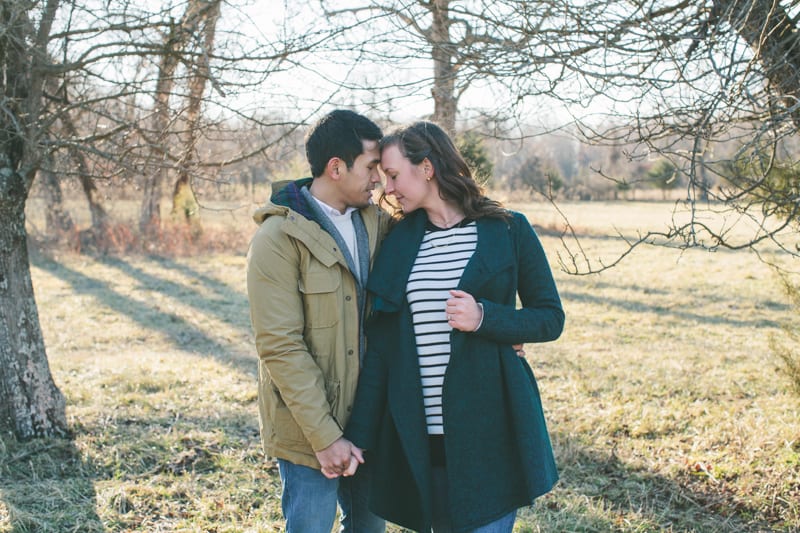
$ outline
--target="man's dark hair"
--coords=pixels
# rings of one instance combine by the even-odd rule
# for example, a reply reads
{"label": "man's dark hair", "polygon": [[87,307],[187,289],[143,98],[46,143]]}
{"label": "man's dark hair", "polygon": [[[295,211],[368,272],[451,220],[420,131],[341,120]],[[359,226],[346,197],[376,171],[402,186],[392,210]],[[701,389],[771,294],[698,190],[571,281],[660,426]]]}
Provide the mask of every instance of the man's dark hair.
{"label": "man's dark hair", "polygon": [[363,151],[363,140],[372,140],[379,141],[383,136],[380,128],[368,118],[352,111],[339,109],[331,112],[320,119],[307,134],[305,141],[306,156],[311,168],[312,177],[319,177],[323,172],[330,158],[337,157],[343,160],[349,169],[353,164],[355,160]]}

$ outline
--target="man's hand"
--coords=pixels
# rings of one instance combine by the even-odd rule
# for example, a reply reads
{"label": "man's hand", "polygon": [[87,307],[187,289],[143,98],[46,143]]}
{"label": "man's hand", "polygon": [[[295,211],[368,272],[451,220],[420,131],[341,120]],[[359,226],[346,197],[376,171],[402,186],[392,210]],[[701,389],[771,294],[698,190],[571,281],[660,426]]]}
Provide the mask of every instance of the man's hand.
{"label": "man's hand", "polygon": [[[355,471],[358,465],[364,461],[361,450],[342,436],[329,446],[321,451],[315,453],[317,458],[321,465],[321,470],[324,475],[329,478],[335,478],[341,475],[352,475]],[[350,465],[355,461],[356,465]]]}

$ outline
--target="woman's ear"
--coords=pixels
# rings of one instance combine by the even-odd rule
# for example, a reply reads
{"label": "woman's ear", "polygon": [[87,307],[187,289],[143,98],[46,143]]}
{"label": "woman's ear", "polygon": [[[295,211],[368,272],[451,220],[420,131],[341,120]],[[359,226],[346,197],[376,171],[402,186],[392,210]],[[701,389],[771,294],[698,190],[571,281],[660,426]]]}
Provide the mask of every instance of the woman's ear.
{"label": "woman's ear", "polygon": [[433,176],[433,169],[432,164],[427,157],[422,161],[423,170],[426,180],[426,181],[430,181]]}

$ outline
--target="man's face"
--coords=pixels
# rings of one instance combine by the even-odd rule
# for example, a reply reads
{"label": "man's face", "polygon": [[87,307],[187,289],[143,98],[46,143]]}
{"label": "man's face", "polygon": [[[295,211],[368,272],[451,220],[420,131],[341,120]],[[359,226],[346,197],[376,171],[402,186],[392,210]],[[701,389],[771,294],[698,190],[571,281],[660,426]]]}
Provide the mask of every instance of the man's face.
{"label": "man's face", "polygon": [[363,151],[355,160],[351,168],[347,168],[345,164],[341,161],[339,187],[339,193],[346,206],[360,208],[369,205],[372,199],[372,192],[381,179],[378,170],[378,166],[380,162],[380,153],[377,140],[362,140]]}

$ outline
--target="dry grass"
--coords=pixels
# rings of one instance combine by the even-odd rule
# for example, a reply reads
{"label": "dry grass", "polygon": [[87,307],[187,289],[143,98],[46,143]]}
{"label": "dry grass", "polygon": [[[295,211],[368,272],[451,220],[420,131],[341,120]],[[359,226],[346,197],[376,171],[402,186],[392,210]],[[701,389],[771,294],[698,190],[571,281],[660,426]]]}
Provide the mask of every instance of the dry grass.
{"label": "dry grass", "polygon": [[[539,381],[562,476],[557,488],[519,516],[518,532],[607,531],[798,531],[800,522],[800,403],[769,347],[769,339],[795,318],[780,285],[768,267],[747,253],[686,251],[642,247],[615,269],[586,278],[556,274],[569,321],[559,342],[525,348]],[[137,256],[95,258],[70,254],[36,255],[33,272],[40,314],[54,377],[66,396],[73,439],[19,443],[5,436],[0,441],[0,531],[250,531],[278,531],[281,527],[278,472],[261,454],[257,433],[255,366],[244,285],[244,253],[239,251],[170,258]],[[583,243],[594,256],[609,257],[621,248],[619,243],[601,236],[614,225],[627,231],[654,223],[663,204],[576,204],[577,226],[594,229]],[[543,226],[558,226],[558,219],[542,205],[524,205],[532,221]],[[245,235],[253,231],[245,213],[230,220]],[[560,244],[555,237],[542,238],[552,260]]]}

